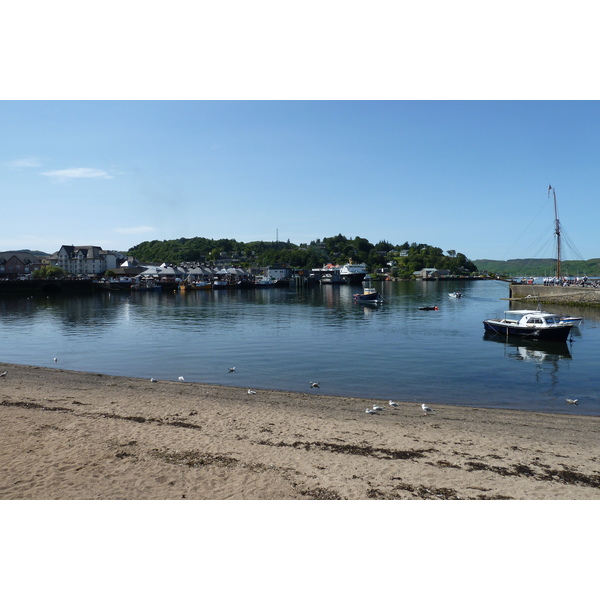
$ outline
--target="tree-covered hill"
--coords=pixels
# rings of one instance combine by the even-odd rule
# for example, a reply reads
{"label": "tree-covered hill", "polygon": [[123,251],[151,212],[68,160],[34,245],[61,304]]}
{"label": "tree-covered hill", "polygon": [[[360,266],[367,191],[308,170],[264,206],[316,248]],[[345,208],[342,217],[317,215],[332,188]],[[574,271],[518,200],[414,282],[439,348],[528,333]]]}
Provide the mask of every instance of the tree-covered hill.
{"label": "tree-covered hill", "polygon": [[[556,272],[556,259],[531,259],[516,259],[504,261],[481,259],[474,261],[479,271],[495,273],[512,277],[527,276],[554,276]],[[600,276],[600,259],[596,258],[585,261],[577,260],[561,261],[561,275],[566,276]]]}
{"label": "tree-covered hill", "polygon": [[293,267],[307,269],[318,268],[327,262],[342,263],[350,261],[357,263],[365,263],[371,273],[392,263],[392,274],[402,277],[410,277],[414,271],[426,268],[447,269],[454,274],[473,273],[478,268],[463,254],[450,249],[445,253],[439,248],[425,244],[407,243],[396,246],[384,240],[374,244],[365,238],[357,237],[351,239],[339,234],[337,236],[314,240],[309,243],[297,245],[290,242],[271,242],[257,241],[244,243],[231,239],[214,240],[200,237],[160,241],[156,240],[144,242],[129,249],[128,254],[142,262],[157,263],[164,262],[178,264],[184,262],[211,263],[223,258],[237,264],[244,265],[256,264],[263,267],[276,263],[284,263]]}

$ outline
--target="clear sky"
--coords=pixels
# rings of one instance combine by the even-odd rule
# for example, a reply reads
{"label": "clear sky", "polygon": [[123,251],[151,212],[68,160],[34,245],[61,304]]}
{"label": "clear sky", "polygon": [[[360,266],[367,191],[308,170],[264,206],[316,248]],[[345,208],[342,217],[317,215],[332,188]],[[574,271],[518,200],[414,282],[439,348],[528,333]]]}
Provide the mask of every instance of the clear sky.
{"label": "clear sky", "polygon": [[339,234],[377,241],[425,243],[466,254],[471,260],[553,256],[552,246],[539,253],[552,238],[553,208],[547,193],[549,183],[556,189],[561,223],[582,258],[599,257],[596,215],[600,189],[600,103],[591,101],[6,101],[0,103],[0,128],[2,132],[0,194],[3,212],[0,234],[2,251],[26,248],[54,252],[63,244],[98,245],[106,249],[126,250],[142,241],[185,237],[232,238],[242,241],[281,239],[299,243]]}
{"label": "clear sky", "polygon": [[37,3],[34,20],[29,2],[11,3],[3,20],[0,48],[4,56],[0,110],[0,250],[28,249],[56,252],[62,244],[89,245],[124,251],[143,241],[188,237],[233,238],[242,241],[286,239],[297,244],[339,234],[377,241],[425,243],[466,254],[470,260],[552,256],[553,209],[547,194],[548,184],[556,188],[562,225],[579,258],[599,258],[596,216],[600,186],[600,109],[596,70],[596,19],[584,2],[573,0],[568,11],[558,4],[507,0],[502,10],[473,1],[406,3],[377,0],[368,5],[330,0],[284,3],[271,1],[202,3],[173,0],[167,13],[159,5],[145,5],[142,15],[136,2],[109,0],[91,14],[59,0],[50,6]]}

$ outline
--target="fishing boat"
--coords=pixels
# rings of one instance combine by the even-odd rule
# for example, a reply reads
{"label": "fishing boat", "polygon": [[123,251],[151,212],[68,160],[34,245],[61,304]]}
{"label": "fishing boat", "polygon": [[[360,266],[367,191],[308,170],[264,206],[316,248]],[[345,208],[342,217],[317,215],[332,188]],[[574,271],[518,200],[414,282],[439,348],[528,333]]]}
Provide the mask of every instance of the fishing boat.
{"label": "fishing boat", "polygon": [[366,279],[364,283],[364,287],[362,293],[353,294],[353,300],[355,303],[366,304],[379,305],[384,302],[383,298],[376,288],[372,287],[370,279]]}
{"label": "fishing boat", "polygon": [[212,282],[205,280],[206,281],[198,280],[188,280],[180,282],[180,290],[184,291],[201,290],[208,290],[212,289]]}
{"label": "fishing boat", "polygon": [[566,341],[574,324],[562,321],[560,315],[539,310],[520,309],[504,311],[504,317],[500,319],[487,319],[483,321],[485,331],[489,331],[506,336],[517,336],[529,339],[549,341]]}

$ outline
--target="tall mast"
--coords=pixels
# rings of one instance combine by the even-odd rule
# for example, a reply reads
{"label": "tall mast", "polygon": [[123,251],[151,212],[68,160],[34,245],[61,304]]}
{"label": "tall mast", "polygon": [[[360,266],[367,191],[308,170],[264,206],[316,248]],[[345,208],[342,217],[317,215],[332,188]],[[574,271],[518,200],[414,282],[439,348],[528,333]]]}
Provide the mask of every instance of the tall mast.
{"label": "tall mast", "polygon": [[557,205],[555,189],[549,184],[548,195],[552,189],[554,202],[555,226],[555,231],[557,247],[557,256],[556,275],[557,279],[560,279],[561,273],[561,239],[560,222],[558,218]]}

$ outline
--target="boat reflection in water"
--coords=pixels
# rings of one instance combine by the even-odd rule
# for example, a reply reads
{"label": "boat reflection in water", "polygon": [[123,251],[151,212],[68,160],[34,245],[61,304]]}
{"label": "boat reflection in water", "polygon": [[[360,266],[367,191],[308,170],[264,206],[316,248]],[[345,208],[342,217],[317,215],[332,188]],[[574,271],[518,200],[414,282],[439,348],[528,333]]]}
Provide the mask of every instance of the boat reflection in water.
{"label": "boat reflection in water", "polygon": [[539,364],[546,363],[556,363],[565,359],[570,360],[572,358],[568,342],[550,342],[538,341],[521,338],[508,338],[504,335],[486,331],[484,335],[484,340],[497,342],[505,346],[505,355],[509,358],[516,360],[534,362]]}

